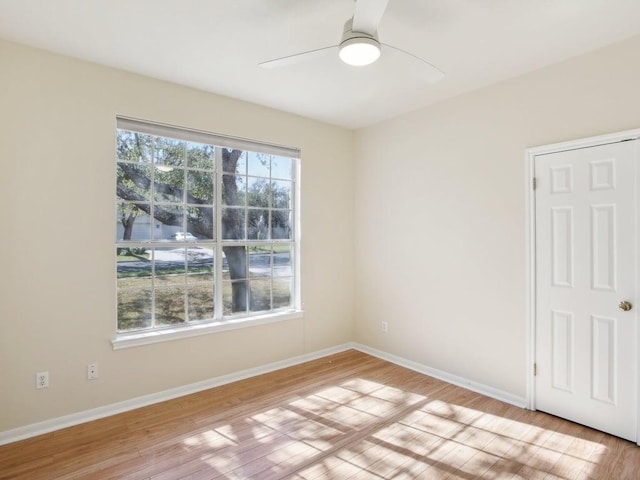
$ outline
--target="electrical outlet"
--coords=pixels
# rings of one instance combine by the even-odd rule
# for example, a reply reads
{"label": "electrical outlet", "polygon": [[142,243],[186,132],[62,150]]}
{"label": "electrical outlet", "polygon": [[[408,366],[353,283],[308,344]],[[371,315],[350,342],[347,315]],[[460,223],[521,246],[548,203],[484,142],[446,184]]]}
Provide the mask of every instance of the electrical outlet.
{"label": "electrical outlet", "polygon": [[90,380],[97,379],[99,375],[98,374],[98,366],[97,362],[92,364],[88,364],[87,367],[87,379]]}
{"label": "electrical outlet", "polygon": [[39,372],[37,373],[36,374],[36,389],[41,389],[50,387],[49,386],[49,372]]}
{"label": "electrical outlet", "polygon": [[383,333],[387,333],[388,329],[388,322],[384,321],[382,322],[381,323],[381,328]]}

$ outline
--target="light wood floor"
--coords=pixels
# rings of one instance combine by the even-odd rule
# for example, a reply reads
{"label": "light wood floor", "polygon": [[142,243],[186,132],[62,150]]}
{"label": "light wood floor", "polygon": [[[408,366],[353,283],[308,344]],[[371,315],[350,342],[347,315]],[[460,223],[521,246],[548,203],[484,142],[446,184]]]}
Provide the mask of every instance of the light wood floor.
{"label": "light wood floor", "polygon": [[629,442],[538,412],[527,411],[442,382],[355,351],[350,351],[182,398],[0,447],[0,479],[10,479],[257,479],[487,479],[640,479],[640,448]]}

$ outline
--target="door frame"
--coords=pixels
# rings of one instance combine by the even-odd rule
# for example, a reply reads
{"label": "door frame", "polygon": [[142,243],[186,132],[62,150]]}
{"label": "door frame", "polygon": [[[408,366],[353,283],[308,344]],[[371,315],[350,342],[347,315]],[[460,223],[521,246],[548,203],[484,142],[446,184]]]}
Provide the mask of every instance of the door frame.
{"label": "door frame", "polygon": [[[597,146],[640,138],[640,129],[625,131],[529,148],[525,150],[525,167],[526,239],[526,344],[526,408],[530,410],[536,410],[535,399],[535,384],[534,371],[536,348],[536,245],[535,241],[536,229],[535,215],[536,211],[534,184],[535,172],[535,158],[540,155]],[[640,445],[640,327],[638,325],[636,343],[636,358],[638,377],[636,381],[636,407],[638,412],[636,430],[637,445]],[[638,277],[640,270],[640,249],[637,245],[636,284],[640,289],[640,281]],[[640,238],[640,203],[637,209],[637,234]],[[640,186],[636,178],[637,202],[640,197]]]}

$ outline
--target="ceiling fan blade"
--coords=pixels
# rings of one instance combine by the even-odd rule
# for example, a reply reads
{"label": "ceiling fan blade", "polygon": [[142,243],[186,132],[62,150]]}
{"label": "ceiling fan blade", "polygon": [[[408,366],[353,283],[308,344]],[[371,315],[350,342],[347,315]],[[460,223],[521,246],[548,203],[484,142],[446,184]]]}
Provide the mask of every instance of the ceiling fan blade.
{"label": "ceiling fan blade", "polygon": [[314,50],[299,53],[279,58],[259,63],[260,67],[268,69],[279,68],[288,66],[304,62],[323,56],[332,51],[337,51],[338,46],[330,46]]}
{"label": "ceiling fan blade", "polygon": [[444,72],[429,62],[418,56],[404,50],[385,43],[382,43],[383,46],[405,55],[411,57],[417,61],[421,68],[418,74],[428,82],[434,84],[438,82],[443,79],[445,75]]}
{"label": "ceiling fan blade", "polygon": [[353,17],[352,30],[356,32],[362,32],[371,35],[375,35],[376,31],[388,4],[388,0],[356,0],[356,3]]}

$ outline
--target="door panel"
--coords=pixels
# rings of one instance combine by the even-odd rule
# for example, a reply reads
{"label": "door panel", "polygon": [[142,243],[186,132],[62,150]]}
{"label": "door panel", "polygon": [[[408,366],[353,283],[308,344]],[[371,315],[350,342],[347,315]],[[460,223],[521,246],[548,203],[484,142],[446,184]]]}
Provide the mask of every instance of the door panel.
{"label": "door panel", "polygon": [[636,195],[637,141],[628,141],[536,156],[534,161],[537,186],[535,194],[536,244],[536,408],[607,432],[634,441],[637,433],[637,404],[636,395],[637,371],[637,308],[622,312],[618,307],[619,302],[625,300],[633,304],[638,301],[636,282],[636,230],[637,214]]}

